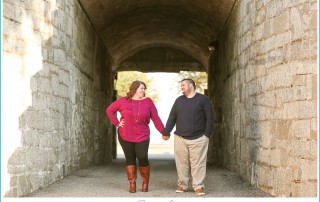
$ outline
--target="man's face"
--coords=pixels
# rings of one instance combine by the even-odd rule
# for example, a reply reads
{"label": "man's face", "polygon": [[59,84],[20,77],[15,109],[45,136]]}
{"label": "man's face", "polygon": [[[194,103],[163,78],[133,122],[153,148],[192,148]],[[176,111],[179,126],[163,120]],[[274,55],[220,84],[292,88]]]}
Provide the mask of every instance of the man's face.
{"label": "man's face", "polygon": [[184,95],[188,95],[191,91],[190,86],[191,84],[187,81],[182,81],[181,84],[181,90]]}

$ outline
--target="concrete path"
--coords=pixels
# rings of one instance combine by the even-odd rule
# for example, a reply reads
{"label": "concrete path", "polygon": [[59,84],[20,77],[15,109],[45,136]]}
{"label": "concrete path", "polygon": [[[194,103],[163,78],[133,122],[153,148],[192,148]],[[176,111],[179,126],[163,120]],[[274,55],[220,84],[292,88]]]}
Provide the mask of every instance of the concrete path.
{"label": "concrete path", "polygon": [[[151,170],[151,175],[149,187],[149,192],[146,193],[140,192],[141,178],[138,173],[137,186],[137,193],[128,193],[128,182],[126,177],[124,160],[115,160],[112,164],[108,165],[91,167],[86,169],[80,170],[49,186],[29,195],[28,197],[141,197],[168,197],[172,198],[179,197],[199,197],[191,190],[184,193],[175,193],[176,183],[177,178],[176,173],[174,160],[150,160]],[[206,195],[200,198],[217,197],[271,197],[271,196],[251,186],[247,183],[242,181],[236,174],[227,170],[214,167],[208,167],[207,172],[207,177],[205,182],[206,188]]]}

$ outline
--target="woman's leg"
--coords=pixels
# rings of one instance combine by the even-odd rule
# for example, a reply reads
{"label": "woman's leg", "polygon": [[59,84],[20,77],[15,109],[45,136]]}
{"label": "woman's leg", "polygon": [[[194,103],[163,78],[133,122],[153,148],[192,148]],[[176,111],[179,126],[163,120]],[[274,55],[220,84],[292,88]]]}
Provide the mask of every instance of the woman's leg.
{"label": "woman's leg", "polygon": [[149,144],[150,140],[145,140],[147,141],[143,141],[141,142],[135,143],[135,153],[137,158],[139,162],[139,166],[142,167],[148,166],[149,164],[148,156],[148,152]]}
{"label": "woman's leg", "polygon": [[149,140],[147,140],[142,142],[136,143],[136,155],[138,159],[139,163],[139,170],[143,181],[142,186],[142,192],[148,192],[148,187],[150,175],[150,169],[148,157]]}
{"label": "woman's leg", "polygon": [[120,144],[124,152],[125,157],[126,161],[126,165],[136,165],[136,156],[135,147],[135,143],[131,142],[124,141],[119,134],[118,139]]}
{"label": "woman's leg", "polygon": [[124,152],[124,153],[126,160],[126,170],[129,183],[130,183],[129,192],[134,193],[136,192],[136,185],[137,171],[136,164],[135,147],[135,143],[127,142],[122,139],[120,135],[118,136],[119,142],[120,144]]}

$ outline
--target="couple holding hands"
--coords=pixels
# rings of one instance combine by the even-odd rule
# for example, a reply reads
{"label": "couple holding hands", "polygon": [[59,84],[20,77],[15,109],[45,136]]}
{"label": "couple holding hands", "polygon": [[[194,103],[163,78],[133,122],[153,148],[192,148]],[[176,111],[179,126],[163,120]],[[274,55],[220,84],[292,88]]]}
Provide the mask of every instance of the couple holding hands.
{"label": "couple holding hands", "polygon": [[[206,174],[206,167],[209,138],[213,129],[213,111],[210,100],[207,96],[196,92],[196,83],[191,79],[183,79],[181,82],[181,90],[183,95],[179,96],[174,102],[167,121],[165,127],[158,115],[157,110],[152,100],[145,96],[146,84],[141,81],[134,81],[131,85],[126,97],[120,98],[112,103],[106,110],[106,112],[110,120],[118,129],[118,138],[125,155],[127,176],[130,184],[129,188],[129,192],[136,193],[136,188],[137,170],[139,170],[142,180],[142,192],[148,192],[148,188],[150,176],[150,167],[148,157],[148,153],[150,138],[150,131],[149,124],[151,119],[164,140],[168,140],[175,125],[176,127],[174,142],[174,153],[178,179],[176,192],[181,193],[188,190],[189,184],[189,180],[192,176],[192,187],[197,195],[205,195],[204,185],[204,181]],[[117,111],[122,115],[119,121],[117,117]],[[136,159],[138,159],[138,167],[136,164]]]}

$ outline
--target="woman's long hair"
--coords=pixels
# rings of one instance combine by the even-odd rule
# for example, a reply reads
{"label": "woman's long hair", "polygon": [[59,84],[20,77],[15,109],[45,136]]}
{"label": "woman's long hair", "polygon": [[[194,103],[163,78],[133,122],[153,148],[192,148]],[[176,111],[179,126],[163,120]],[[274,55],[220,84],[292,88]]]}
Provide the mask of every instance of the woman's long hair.
{"label": "woman's long hair", "polygon": [[146,90],[147,87],[145,83],[141,81],[137,80],[135,82],[134,80],[129,88],[129,92],[127,94],[126,99],[128,100],[132,99],[133,95],[134,95],[141,84],[143,84]]}

